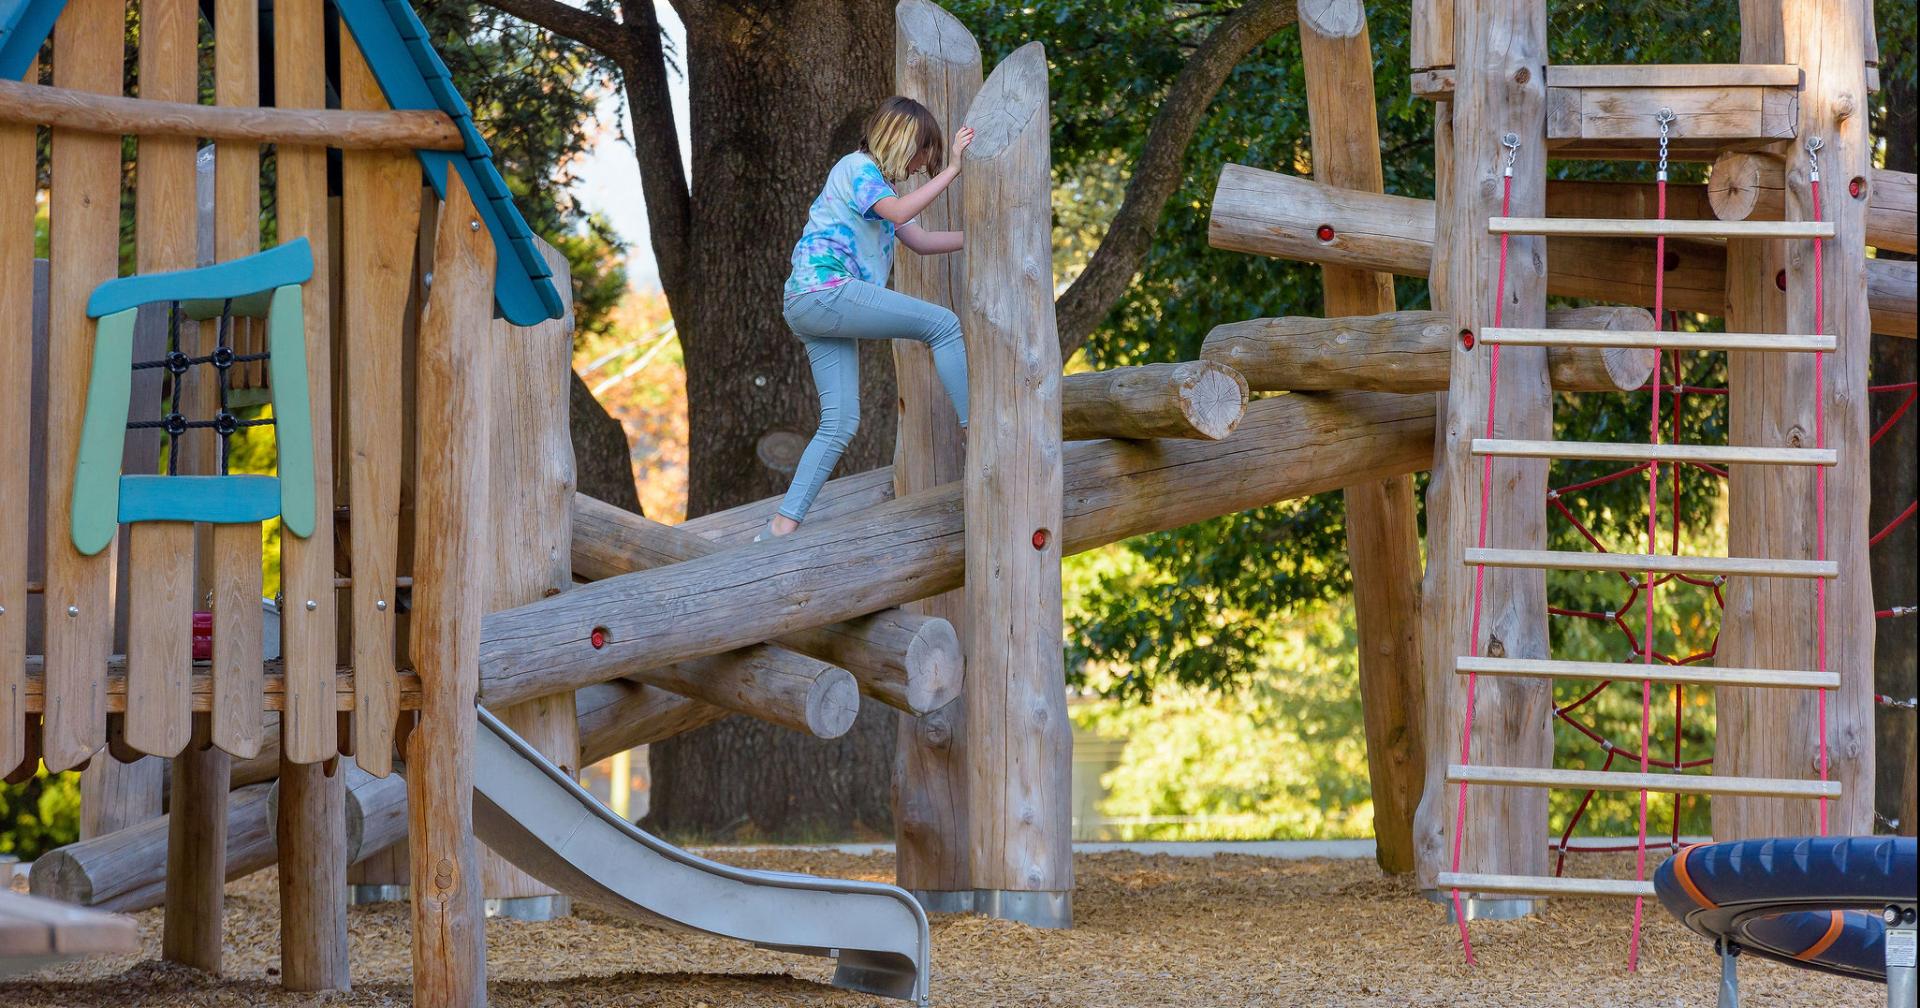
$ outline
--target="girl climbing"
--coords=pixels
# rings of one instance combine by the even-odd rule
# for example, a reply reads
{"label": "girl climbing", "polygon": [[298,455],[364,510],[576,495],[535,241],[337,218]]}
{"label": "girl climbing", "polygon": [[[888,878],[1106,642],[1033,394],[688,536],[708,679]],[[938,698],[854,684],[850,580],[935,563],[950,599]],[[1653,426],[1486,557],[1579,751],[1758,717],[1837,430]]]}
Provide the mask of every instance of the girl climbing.
{"label": "girl climbing", "polygon": [[[927,231],[913,221],[958,175],[961,155],[974,138],[971,127],[956,132],[950,162],[939,123],[927,108],[912,99],[897,96],[886,99],[866,122],[860,149],[838,160],[810,209],[808,223],[792,254],[793,269],[785,286],[784,319],[805,345],[821,404],[819,427],[801,457],[790,490],[759,540],[790,533],[801,521],[857,429],[859,420],[857,339],[914,339],[930,346],[939,377],[964,428],[968,418],[967,358],[958,320],[951,310],[887,289],[895,237],[921,255],[952,253],[963,248],[962,231]],[[921,170],[932,177],[905,197],[897,194],[893,186]]]}

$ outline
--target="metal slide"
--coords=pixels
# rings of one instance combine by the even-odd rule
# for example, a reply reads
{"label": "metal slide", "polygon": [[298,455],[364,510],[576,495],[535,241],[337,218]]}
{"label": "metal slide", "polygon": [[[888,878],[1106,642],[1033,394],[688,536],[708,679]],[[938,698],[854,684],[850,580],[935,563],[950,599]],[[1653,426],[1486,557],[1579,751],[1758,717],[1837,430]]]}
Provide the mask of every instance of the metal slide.
{"label": "metal slide", "polygon": [[473,816],[476,834],[487,846],[554,889],[613,912],[750,942],[766,948],[837,958],[834,986],[927,1004],[930,936],[926,914],[910,893],[891,885],[742,869],[710,861],[658,839],[612,812],[485,710],[479,709],[475,746]]}

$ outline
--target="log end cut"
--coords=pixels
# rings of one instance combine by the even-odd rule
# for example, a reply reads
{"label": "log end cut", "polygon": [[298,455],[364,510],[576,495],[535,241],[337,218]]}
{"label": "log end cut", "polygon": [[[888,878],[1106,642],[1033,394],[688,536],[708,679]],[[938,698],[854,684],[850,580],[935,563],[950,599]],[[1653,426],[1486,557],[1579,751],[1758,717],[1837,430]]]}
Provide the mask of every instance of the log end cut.
{"label": "log end cut", "polygon": [[904,663],[907,670],[905,698],[912,712],[922,714],[942,708],[960,695],[964,669],[961,646],[953,624],[945,619],[934,619],[924,622],[907,646]]}
{"label": "log end cut", "polygon": [[1204,360],[1181,363],[1180,368],[1179,393],[1183,410],[1195,433],[1208,440],[1220,440],[1230,435],[1237,427],[1244,416],[1249,393],[1247,381],[1238,371],[1219,363]]}
{"label": "log end cut", "polygon": [[843,669],[835,668],[814,679],[806,699],[805,715],[811,734],[823,739],[837,738],[850,730],[859,711],[859,690],[857,681],[851,673]]}

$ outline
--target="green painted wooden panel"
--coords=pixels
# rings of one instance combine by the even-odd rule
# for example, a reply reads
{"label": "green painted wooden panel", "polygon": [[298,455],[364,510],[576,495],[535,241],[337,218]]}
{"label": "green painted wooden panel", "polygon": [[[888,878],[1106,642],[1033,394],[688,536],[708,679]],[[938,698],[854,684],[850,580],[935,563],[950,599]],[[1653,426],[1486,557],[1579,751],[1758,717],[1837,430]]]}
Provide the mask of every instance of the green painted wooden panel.
{"label": "green painted wooden panel", "polygon": [[96,555],[112,542],[118,523],[118,491],[131,389],[132,342],[137,308],[127,308],[99,319],[95,328],[95,344],[72,496],[70,535],[74,546],[84,555]]}

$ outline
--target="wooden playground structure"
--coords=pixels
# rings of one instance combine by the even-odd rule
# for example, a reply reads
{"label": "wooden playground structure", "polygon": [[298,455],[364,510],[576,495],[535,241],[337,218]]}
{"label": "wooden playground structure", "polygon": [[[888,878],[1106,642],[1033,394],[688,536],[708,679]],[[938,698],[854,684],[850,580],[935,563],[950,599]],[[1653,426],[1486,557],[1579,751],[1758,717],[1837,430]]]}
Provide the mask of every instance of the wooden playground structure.
{"label": "wooden playground structure", "polygon": [[[462,101],[405,0],[279,0],[267,22],[254,1],[139,0],[138,92],[123,95],[126,0],[0,0],[0,340],[35,363],[31,421],[0,433],[0,769],[89,769],[89,836],[35,864],[34,892],[109,911],[166,905],[165,957],[217,972],[224,882],[278,863],[284,985],[300,991],[346,987],[348,884],[410,887],[417,1003],[485,1003],[483,900],[561,900],[551,863],[530,875],[475,840],[493,815],[530,827],[475,769],[518,752],[551,775],[739,713],[828,739],[849,729],[862,697],[902,710],[895,785],[899,884],[927,908],[1071,926],[1070,757],[1062,665],[1061,557],[1130,537],[1311,494],[1344,492],[1380,865],[1449,897],[1459,919],[1526,913],[1537,896],[1652,894],[1648,881],[1561,878],[1549,867],[1547,788],[1713,793],[1716,837],[1872,832],[1872,603],[1866,574],[1869,335],[1915,336],[1914,263],[1868,259],[1867,247],[1914,252],[1914,177],[1872,168],[1865,109],[1876,57],[1867,0],[1743,0],[1741,65],[1548,66],[1544,0],[1418,0],[1409,73],[1435,111],[1436,200],[1384,194],[1366,13],[1358,0],[1301,0],[1314,178],[1231,165],[1220,178],[1210,229],[1216,248],[1321,264],[1328,317],[1234,320],[1208,335],[1201,360],[1064,376],[1053,318],[1046,55],[1029,43],[986,75],[975,39],[930,0],[899,0],[896,89],[977,130],[963,177],[921,221],[969,232],[965,256],[900,259],[893,285],[958,312],[969,344],[975,426],[960,430],[919,344],[896,344],[900,410],[895,466],[830,481],[799,532],[753,544],[775,500],[664,525],[575,494],[566,422],[571,323],[564,261],[527,232]],[[1728,558],[1633,554],[1547,552],[1549,458],[1729,467]],[[1547,568],[1643,573],[1650,632],[1655,574],[1725,583],[1725,644],[1717,665],[1664,664],[1650,641],[1629,665],[1557,661],[1547,649]],[[1640,773],[1553,769],[1553,677],[1715,688],[1719,739],[1712,775],[1650,773],[1643,726]],[[1731,445],[1658,444],[1662,352],[1729,352]],[[1653,383],[1655,444],[1555,441],[1554,393],[1633,393]],[[1548,159],[1658,160],[1660,183],[1553,182]],[[278,642],[262,620],[261,521],[282,519]],[[34,262],[38,130],[51,133],[48,262]],[[229,442],[276,432],[277,475],[229,473]],[[120,266],[121,141],[134,136],[132,270]],[[1724,316],[1727,333],[1662,333],[1665,310]],[[1392,276],[1428,277],[1431,309],[1397,310]],[[846,985],[926,1000],[924,957],[907,989],[855,972]],[[1713,163],[1709,184],[1666,184],[1665,159]],[[195,49],[213,39],[213,104],[197,101]],[[1412,475],[1432,470],[1423,565]],[[195,611],[210,611],[211,653],[195,656]],[[262,252],[262,178],[275,188]],[[164,817],[157,756],[171,759]],[[1599,303],[1549,311],[1550,296]]]}

